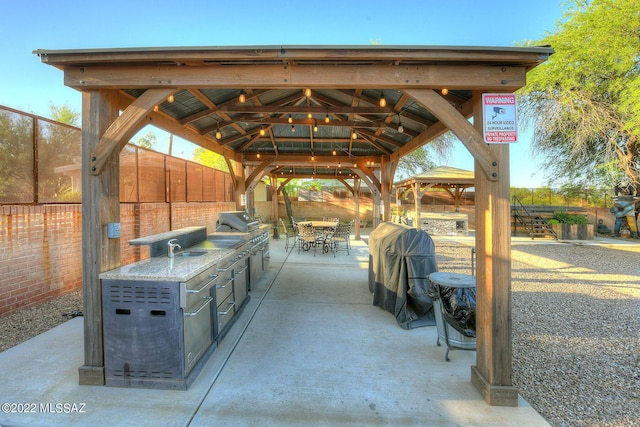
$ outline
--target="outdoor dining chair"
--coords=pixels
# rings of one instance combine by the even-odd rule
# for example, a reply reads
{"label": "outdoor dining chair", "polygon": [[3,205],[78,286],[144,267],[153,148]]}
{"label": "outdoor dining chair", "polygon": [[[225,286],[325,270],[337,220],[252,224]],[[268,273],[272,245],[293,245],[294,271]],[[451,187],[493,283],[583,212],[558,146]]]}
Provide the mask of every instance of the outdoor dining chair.
{"label": "outdoor dining chair", "polygon": [[316,243],[317,237],[313,225],[309,223],[297,223],[298,231],[297,235],[298,245],[298,253],[300,253],[300,250],[309,251],[313,246],[315,256]]}
{"label": "outdoor dining chair", "polygon": [[[297,238],[297,233],[295,229],[293,224],[286,222],[280,217],[280,222],[283,227],[285,235],[285,251],[288,251],[289,247],[293,248],[295,246]],[[290,238],[291,240],[291,246],[290,243]]]}
{"label": "outdoor dining chair", "polygon": [[332,237],[332,245],[334,253],[334,257],[337,251],[341,250],[345,250],[349,256],[350,244],[350,236],[351,232],[352,222],[347,223],[340,223],[337,225]]}

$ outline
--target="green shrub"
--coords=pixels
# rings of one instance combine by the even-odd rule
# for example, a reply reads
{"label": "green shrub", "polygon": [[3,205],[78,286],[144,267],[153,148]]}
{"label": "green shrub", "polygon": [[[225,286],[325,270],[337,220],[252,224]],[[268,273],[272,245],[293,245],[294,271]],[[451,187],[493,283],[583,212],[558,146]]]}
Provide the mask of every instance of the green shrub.
{"label": "green shrub", "polygon": [[551,220],[556,220],[560,223],[573,224],[589,224],[588,219],[584,215],[574,214],[570,214],[565,211],[556,211],[553,216]]}
{"label": "green shrub", "polygon": [[550,219],[547,221],[548,225],[556,225],[560,223],[557,219]]}

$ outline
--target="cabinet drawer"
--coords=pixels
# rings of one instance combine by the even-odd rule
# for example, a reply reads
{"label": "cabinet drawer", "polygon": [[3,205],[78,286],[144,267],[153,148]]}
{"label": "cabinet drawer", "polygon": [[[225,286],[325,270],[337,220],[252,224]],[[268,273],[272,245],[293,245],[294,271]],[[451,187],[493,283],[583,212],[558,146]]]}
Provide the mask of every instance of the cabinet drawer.
{"label": "cabinet drawer", "polygon": [[[221,280],[217,282],[215,286],[216,292],[216,303],[218,307],[231,295],[233,288],[233,277],[229,277],[231,278]],[[218,311],[224,311],[223,309]]]}
{"label": "cabinet drawer", "polygon": [[218,335],[223,331],[225,327],[233,317],[235,312],[235,302],[231,295],[226,299],[218,306],[217,310],[218,330]]}

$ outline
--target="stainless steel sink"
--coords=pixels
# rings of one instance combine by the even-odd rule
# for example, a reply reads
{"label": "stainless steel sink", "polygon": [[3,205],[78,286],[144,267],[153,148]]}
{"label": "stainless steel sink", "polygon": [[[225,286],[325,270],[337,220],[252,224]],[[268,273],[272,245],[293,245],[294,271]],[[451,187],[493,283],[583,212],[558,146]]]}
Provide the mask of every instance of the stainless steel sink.
{"label": "stainless steel sink", "polygon": [[206,251],[185,251],[175,254],[175,256],[186,257],[194,257],[201,256],[207,253]]}

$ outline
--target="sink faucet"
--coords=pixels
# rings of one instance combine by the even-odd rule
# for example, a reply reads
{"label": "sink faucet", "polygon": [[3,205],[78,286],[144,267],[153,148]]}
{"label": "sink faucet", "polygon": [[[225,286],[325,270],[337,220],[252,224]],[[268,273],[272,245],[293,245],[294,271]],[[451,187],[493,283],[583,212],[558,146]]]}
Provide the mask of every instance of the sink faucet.
{"label": "sink faucet", "polygon": [[168,241],[168,256],[169,258],[173,258],[174,256],[174,250],[177,249],[181,249],[181,246],[177,243],[177,239],[172,239]]}

